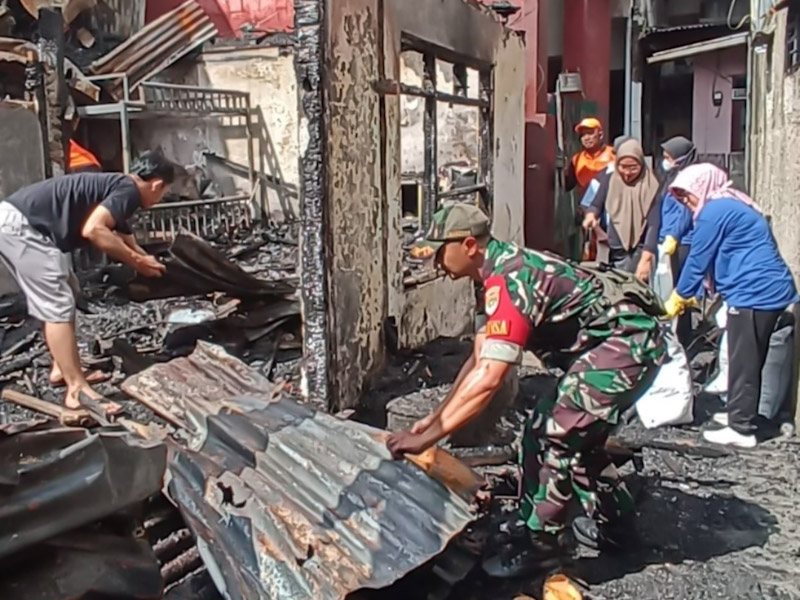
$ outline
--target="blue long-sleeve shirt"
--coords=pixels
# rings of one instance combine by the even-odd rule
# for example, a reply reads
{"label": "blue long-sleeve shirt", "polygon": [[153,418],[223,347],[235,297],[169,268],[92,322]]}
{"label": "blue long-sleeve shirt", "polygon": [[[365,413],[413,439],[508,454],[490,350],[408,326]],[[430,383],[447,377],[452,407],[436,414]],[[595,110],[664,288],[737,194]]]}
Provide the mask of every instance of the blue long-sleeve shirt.
{"label": "blue long-sleeve shirt", "polygon": [[678,201],[671,193],[667,192],[664,196],[661,203],[661,222],[658,239],[661,244],[667,236],[673,237],[682,245],[691,245],[692,241],[694,225],[693,216],[689,208]]}
{"label": "blue long-sleeve shirt", "polygon": [[767,311],[780,310],[799,300],[792,274],[781,256],[766,219],[754,209],[733,198],[718,198],[708,202],[695,222],[693,243],[676,288],[677,293],[684,298],[696,297],[700,294],[705,276],[712,270],[716,288],[730,307]]}

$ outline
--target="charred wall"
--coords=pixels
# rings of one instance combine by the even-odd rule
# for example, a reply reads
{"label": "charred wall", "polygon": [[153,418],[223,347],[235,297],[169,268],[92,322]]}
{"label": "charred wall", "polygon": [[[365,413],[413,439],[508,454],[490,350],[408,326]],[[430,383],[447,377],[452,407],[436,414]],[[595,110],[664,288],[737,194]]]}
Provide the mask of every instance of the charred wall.
{"label": "charred wall", "polygon": [[328,320],[332,353],[330,378],[333,408],[355,405],[369,377],[382,363],[385,351],[383,333],[386,318],[394,317],[401,345],[415,348],[441,335],[456,335],[472,332],[474,294],[470,283],[439,280],[410,289],[403,289],[403,234],[400,222],[402,160],[400,95],[379,93],[377,83],[382,80],[399,81],[402,67],[400,56],[404,37],[434,46],[443,58],[492,67],[495,111],[489,153],[494,157],[490,179],[498,212],[496,236],[521,241],[523,217],[522,133],[524,129],[524,45],[522,37],[503,28],[488,10],[469,0],[339,0],[325,4],[330,12],[325,56],[326,98],[326,198],[322,206],[330,218],[326,223],[330,263]]}
{"label": "charred wall", "polygon": [[373,86],[380,76],[379,63],[380,30],[378,4],[375,0],[339,0],[330,4],[330,61],[327,68],[330,95],[328,137],[328,190],[331,210],[331,303],[334,334],[336,392],[339,406],[352,405],[359,397],[364,380],[381,364],[383,353],[382,325],[386,316],[385,295],[385,201],[382,193],[380,160],[381,150],[380,99]]}

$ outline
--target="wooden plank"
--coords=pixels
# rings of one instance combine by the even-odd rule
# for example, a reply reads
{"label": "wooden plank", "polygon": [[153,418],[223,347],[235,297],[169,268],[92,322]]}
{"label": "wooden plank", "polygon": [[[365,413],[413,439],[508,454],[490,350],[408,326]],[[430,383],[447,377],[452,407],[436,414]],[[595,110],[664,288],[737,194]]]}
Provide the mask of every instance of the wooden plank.
{"label": "wooden plank", "polygon": [[2,399],[4,400],[46,415],[59,420],[63,424],[69,426],[80,426],[94,421],[86,410],[74,410],[38,399],[18,391],[6,389],[2,393]]}

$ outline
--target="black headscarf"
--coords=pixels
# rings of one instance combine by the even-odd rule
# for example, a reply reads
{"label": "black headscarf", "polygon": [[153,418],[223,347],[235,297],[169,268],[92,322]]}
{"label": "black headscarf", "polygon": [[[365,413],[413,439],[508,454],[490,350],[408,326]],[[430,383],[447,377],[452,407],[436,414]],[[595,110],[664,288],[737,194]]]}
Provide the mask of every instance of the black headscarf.
{"label": "black headscarf", "polygon": [[664,173],[656,196],[660,201],[679,173],[685,168],[697,162],[697,149],[694,143],[690,140],[682,136],[676,136],[664,142],[661,147],[666,152],[674,159],[675,163],[674,167],[669,171]]}

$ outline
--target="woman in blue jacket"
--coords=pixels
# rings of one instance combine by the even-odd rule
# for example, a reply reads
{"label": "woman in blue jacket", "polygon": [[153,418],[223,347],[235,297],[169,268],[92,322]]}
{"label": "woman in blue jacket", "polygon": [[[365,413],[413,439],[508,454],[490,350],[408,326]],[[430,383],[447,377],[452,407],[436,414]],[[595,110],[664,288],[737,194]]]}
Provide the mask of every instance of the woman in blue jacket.
{"label": "woman in blue jacket", "polygon": [[[697,162],[697,150],[693,142],[682,136],[676,136],[662,143],[663,156],[662,167],[663,174],[656,197],[657,204],[653,206],[648,217],[648,227],[657,231],[658,248],[652,242],[650,247],[645,248],[647,256],[652,261],[659,250],[670,256],[673,279],[673,285],[677,285],[678,279],[690,249],[693,229],[693,217],[691,211],[674,197],[670,191],[670,187],[681,171]],[[687,312],[679,317],[676,331],[679,342],[686,348],[691,341],[692,333],[692,316]],[[652,240],[655,236],[647,236],[647,240]]]}
{"label": "woman in blue jacket", "polygon": [[716,288],[728,305],[727,327],[729,359],[727,425],[721,429],[704,432],[704,438],[711,442],[746,448],[756,447],[755,420],[761,389],[761,373],[768,352],[770,337],[780,316],[788,306],[799,300],[792,275],[780,253],[767,221],[756,204],[745,194],[733,188],[725,172],[709,163],[687,167],[677,176],[670,189],[673,195],[693,212],[694,232],[691,248],[676,288],[667,305],[668,316],[673,317],[681,313],[691,301],[701,293],[705,279],[710,272]]}

